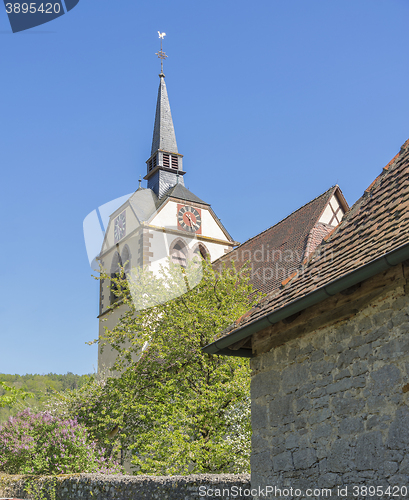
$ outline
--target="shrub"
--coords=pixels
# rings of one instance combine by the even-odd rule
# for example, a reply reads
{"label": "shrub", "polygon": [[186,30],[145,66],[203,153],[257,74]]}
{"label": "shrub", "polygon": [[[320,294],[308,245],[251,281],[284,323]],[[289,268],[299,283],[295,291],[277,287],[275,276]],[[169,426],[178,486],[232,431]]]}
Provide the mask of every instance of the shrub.
{"label": "shrub", "polygon": [[28,409],[11,418],[0,427],[0,471],[11,474],[61,474],[87,472],[110,473],[122,473],[122,468],[114,460],[104,457],[104,450],[99,450],[94,442],[90,442],[86,428],[75,420],[61,419],[46,412],[34,414]]}

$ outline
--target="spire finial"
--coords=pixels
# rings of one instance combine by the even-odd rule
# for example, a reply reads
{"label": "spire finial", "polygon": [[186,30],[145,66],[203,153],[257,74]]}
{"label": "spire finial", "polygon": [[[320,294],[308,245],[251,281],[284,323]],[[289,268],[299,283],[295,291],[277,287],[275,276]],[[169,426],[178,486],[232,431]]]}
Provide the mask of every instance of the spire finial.
{"label": "spire finial", "polygon": [[141,188],[141,184],[142,180],[141,181],[141,176],[139,176],[139,188]]}
{"label": "spire finial", "polygon": [[159,52],[155,53],[161,60],[161,73],[158,75],[161,77],[165,77],[164,73],[163,72],[163,60],[167,58],[168,57],[165,52],[163,52],[162,48],[162,44],[163,40],[166,35],[166,33],[158,31],[158,33],[160,40],[161,47]]}

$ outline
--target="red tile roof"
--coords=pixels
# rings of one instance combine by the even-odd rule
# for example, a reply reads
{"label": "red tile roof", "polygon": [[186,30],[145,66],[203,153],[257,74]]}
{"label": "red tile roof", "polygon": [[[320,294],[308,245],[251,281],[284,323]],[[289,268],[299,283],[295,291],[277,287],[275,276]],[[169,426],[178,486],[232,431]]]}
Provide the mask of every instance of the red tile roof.
{"label": "red tile roof", "polygon": [[325,237],[322,243],[293,278],[285,280],[280,289],[271,293],[229,330],[228,336],[247,324],[252,323],[302,297],[361,267],[409,242],[409,139],[395,157],[385,168],[346,215],[340,225],[330,234]]}
{"label": "red tile roof", "polygon": [[268,293],[278,289],[283,281],[294,274],[296,270],[300,268],[305,257],[315,249],[321,242],[323,237],[332,230],[333,226],[318,222],[331,198],[335,194],[346,211],[348,206],[338,186],[333,186],[324,193],[300,208],[273,226],[243,243],[234,250],[215,261],[213,265],[216,269],[224,264],[229,264],[233,261],[238,272],[247,264],[250,276],[250,280],[254,288],[264,293]]}

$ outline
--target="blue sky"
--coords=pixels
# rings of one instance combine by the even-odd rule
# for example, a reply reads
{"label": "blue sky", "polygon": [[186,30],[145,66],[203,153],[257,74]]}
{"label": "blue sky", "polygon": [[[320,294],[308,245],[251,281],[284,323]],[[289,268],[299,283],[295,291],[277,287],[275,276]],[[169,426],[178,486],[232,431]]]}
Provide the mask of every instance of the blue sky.
{"label": "blue sky", "polygon": [[233,237],[241,242],[272,225],[337,182],[350,204],[354,203],[409,136],[408,33],[409,2],[405,0],[265,0],[250,2],[224,0],[201,2],[178,0],[153,2],[82,0],[72,11],[54,21],[25,32],[12,34],[4,7],[0,6],[1,105],[0,110],[1,220],[0,373],[90,373],[97,364],[97,349],[84,344],[98,335],[98,283],[91,278],[81,225],[86,215],[99,206],[135,190],[150,153],[160,64],[154,53],[159,49],[158,29],[167,33],[163,47],[169,57],[164,65],[179,151],[184,155],[185,183],[197,196],[209,202]]}

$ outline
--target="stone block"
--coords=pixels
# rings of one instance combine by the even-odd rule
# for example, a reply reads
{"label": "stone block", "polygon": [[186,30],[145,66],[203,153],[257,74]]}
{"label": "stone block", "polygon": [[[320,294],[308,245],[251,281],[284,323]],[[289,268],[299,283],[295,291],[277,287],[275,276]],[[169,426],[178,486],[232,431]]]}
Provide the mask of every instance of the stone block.
{"label": "stone block", "polygon": [[306,469],[311,467],[317,462],[317,458],[316,451],[312,448],[306,448],[293,452],[293,461],[295,469]]}
{"label": "stone block", "polygon": [[310,359],[311,354],[313,353],[315,349],[313,345],[311,344],[309,344],[305,346],[301,348],[300,348],[299,352],[297,356],[297,361],[300,362],[300,361],[303,362],[306,358]]}
{"label": "stone block", "polygon": [[315,409],[322,408],[330,406],[329,405],[330,396],[328,395],[329,396],[324,396],[313,400],[312,402],[313,404],[313,408]]}
{"label": "stone block", "polygon": [[291,452],[287,451],[285,452],[280,454],[274,457],[273,458],[273,470],[276,472],[280,472],[289,471],[294,469]]}
{"label": "stone block", "polygon": [[332,425],[328,424],[320,424],[315,427],[312,432],[312,441],[314,442],[320,439],[324,438],[328,438],[332,435],[334,428]]}
{"label": "stone block", "polygon": [[305,395],[309,395],[309,394],[316,386],[316,382],[313,383],[309,382],[311,383],[307,383],[300,387],[297,391],[297,398]]}
{"label": "stone block", "polygon": [[362,388],[366,386],[366,377],[364,376],[357,376],[352,379],[352,387],[357,388]]}
{"label": "stone block", "polygon": [[343,351],[346,348],[340,343],[333,343],[326,349],[325,353],[326,355],[331,357],[335,356]]}
{"label": "stone block", "polygon": [[290,423],[294,422],[295,418],[293,410],[293,398],[290,394],[286,396],[278,396],[270,402],[269,414],[270,416],[270,425],[276,425]]}
{"label": "stone block", "polygon": [[399,465],[397,462],[385,461],[383,464],[383,472],[386,477],[388,477],[396,473],[399,469]]}
{"label": "stone block", "polygon": [[384,396],[371,396],[371,390],[367,387],[363,392],[364,397],[365,395],[368,411],[371,413],[378,413],[383,410],[386,406],[387,404]]}
{"label": "stone block", "polygon": [[386,449],[385,454],[385,460],[390,461],[394,461],[400,463],[403,459],[404,458],[402,453],[401,452],[396,450],[392,450]]}
{"label": "stone block", "polygon": [[320,398],[326,395],[327,393],[327,391],[325,387],[320,387],[318,388],[317,388],[310,393],[310,398],[314,399],[315,398]]}
{"label": "stone block", "polygon": [[298,430],[303,430],[307,427],[308,419],[304,417],[299,417],[298,415],[296,418],[295,416],[294,424],[293,424],[295,429]]}
{"label": "stone block", "polygon": [[332,403],[333,407],[335,411],[335,415],[339,417],[356,416],[364,410],[365,404],[365,399],[359,398],[348,396],[350,397],[344,396],[346,397],[334,397]]}
{"label": "stone block", "polygon": [[387,422],[391,420],[391,416],[383,416],[375,415],[367,419],[366,426],[366,430],[368,431],[376,428],[380,429],[384,429],[387,428]]}
{"label": "stone block", "polygon": [[363,360],[364,361],[359,361],[355,362],[352,366],[352,372],[353,376],[358,376],[364,374],[368,372],[368,365],[367,361]]}
{"label": "stone block", "polygon": [[357,327],[359,331],[361,331],[366,332],[372,328],[372,320],[370,317],[366,316],[365,316],[357,322]]}
{"label": "stone block", "polygon": [[[398,473],[389,477],[388,484],[395,486],[401,487],[402,486],[408,486],[408,479],[407,475],[402,474]],[[399,500],[403,500],[407,498],[406,494],[404,498],[402,495],[399,499]],[[393,498],[392,495],[391,498]]]}
{"label": "stone block", "polygon": [[360,471],[367,470],[377,470],[381,469],[384,461],[385,449],[383,443],[381,431],[374,431],[358,436],[356,445],[355,462],[356,470]]}
{"label": "stone block", "polygon": [[393,421],[390,426],[388,434],[387,443],[388,448],[396,450],[409,450],[409,407],[404,406],[397,409],[395,417]]}
{"label": "stone block", "polygon": [[340,370],[338,373],[333,376],[334,381],[338,381],[339,380],[350,377],[351,375],[349,368],[347,368]]}
{"label": "stone block", "polygon": [[269,473],[272,469],[272,462],[269,450],[259,453],[252,453],[250,463],[251,461],[251,470],[257,473]]}
{"label": "stone block", "polygon": [[252,400],[256,399],[260,397],[268,396],[272,396],[277,393],[279,387],[280,379],[281,378],[279,372],[270,370],[263,372],[259,373],[252,378],[251,383],[251,396]]}
{"label": "stone block", "polygon": [[329,375],[322,378],[317,379],[315,382],[315,386],[318,387],[325,387],[332,383],[333,381],[333,376],[331,375]]}
{"label": "stone block", "polygon": [[378,359],[386,360],[390,360],[400,356],[405,352],[408,352],[409,340],[405,338],[405,342],[402,342],[402,339],[395,338],[386,343],[378,350],[377,355]]}
{"label": "stone block", "polygon": [[328,471],[334,473],[342,473],[351,471],[354,465],[353,462],[353,450],[350,445],[349,441],[345,439],[339,439],[334,442],[329,450],[327,450],[328,455],[327,464]]}
{"label": "stone block", "polygon": [[390,319],[392,315],[392,310],[388,310],[380,311],[372,316],[372,320],[375,327],[379,327],[387,323]]}
{"label": "stone block", "polygon": [[299,398],[296,398],[295,402],[297,412],[300,412],[304,410],[309,410],[311,407],[311,403],[310,399],[304,396]]}
{"label": "stone block", "polygon": [[389,337],[390,331],[391,331],[393,326],[391,321],[388,321],[387,323],[382,326],[371,331],[366,335],[366,339],[368,343],[369,343],[384,337]]}
{"label": "stone block", "polygon": [[402,324],[406,324],[408,329],[409,329],[409,319],[408,314],[404,311],[399,311],[399,312],[393,315],[391,319],[392,323],[394,327],[398,326]]}
{"label": "stone block", "polygon": [[373,350],[372,344],[365,344],[358,348],[357,351],[358,357],[367,361],[369,360],[369,355],[372,354]]}
{"label": "stone block", "polygon": [[326,408],[322,409],[318,409],[311,413],[308,422],[311,425],[317,424],[323,422],[332,416],[332,412],[330,408]]}
{"label": "stone block", "polygon": [[273,437],[271,441],[271,452],[272,456],[275,456],[280,454],[284,452],[286,448],[285,447],[285,437],[282,432],[278,435]]}
{"label": "stone block", "polygon": [[343,392],[352,388],[353,386],[353,379],[351,378],[345,378],[328,386],[326,389],[327,393],[331,395],[332,394]]}
{"label": "stone block", "polygon": [[352,337],[348,344],[348,348],[354,349],[367,343],[367,341],[364,335],[360,332]]}
{"label": "stone block", "polygon": [[324,355],[324,351],[321,349],[317,349],[311,354],[310,359],[310,363],[312,364],[323,359]]}
{"label": "stone block", "polygon": [[390,394],[396,391],[397,385],[401,383],[401,372],[396,366],[388,364],[377,370],[371,373],[371,377],[373,381],[373,384],[371,389],[372,395],[376,396],[384,394]]}
{"label": "stone block", "polygon": [[296,433],[292,433],[286,438],[285,443],[285,445],[286,449],[291,450],[298,447],[300,443],[300,435]]}
{"label": "stone block", "polygon": [[399,467],[399,473],[402,474],[409,474],[409,455],[406,455],[403,459]]}
{"label": "stone block", "polygon": [[[326,488],[334,488],[339,485],[343,483],[341,483],[341,478],[338,474],[330,473],[323,473],[319,478],[317,483],[317,487],[321,489]],[[321,461],[320,464],[321,465]]]}
{"label": "stone block", "polygon": [[319,360],[321,361],[316,361],[311,363],[310,370],[313,375],[323,375],[321,376],[329,375],[333,371],[335,367],[335,363],[331,361]]}
{"label": "stone block", "polygon": [[251,445],[252,453],[259,453],[268,449],[269,449],[269,444],[267,440],[265,439],[260,435],[253,432],[251,439]]}
{"label": "stone block", "polygon": [[293,392],[305,384],[309,379],[309,375],[308,370],[306,365],[297,363],[289,366],[289,367],[282,371],[282,384],[281,386],[284,393],[289,393]]}
{"label": "stone block", "polygon": [[287,358],[290,363],[295,362],[297,361],[300,350],[299,346],[297,345],[296,347],[292,347],[288,350],[287,357]]}
{"label": "stone block", "polygon": [[363,432],[364,428],[363,422],[361,418],[357,417],[349,417],[351,418],[346,418],[341,421],[339,428],[339,433],[342,437],[342,435],[357,435]]}
{"label": "stone block", "polygon": [[258,404],[253,401],[251,405],[251,423],[253,430],[257,429],[266,428],[268,427],[267,408],[267,405]]}
{"label": "stone block", "polygon": [[344,351],[339,355],[337,360],[336,365],[339,369],[342,369],[350,366],[353,360],[357,358],[358,356],[357,352],[354,350],[349,349]]}

